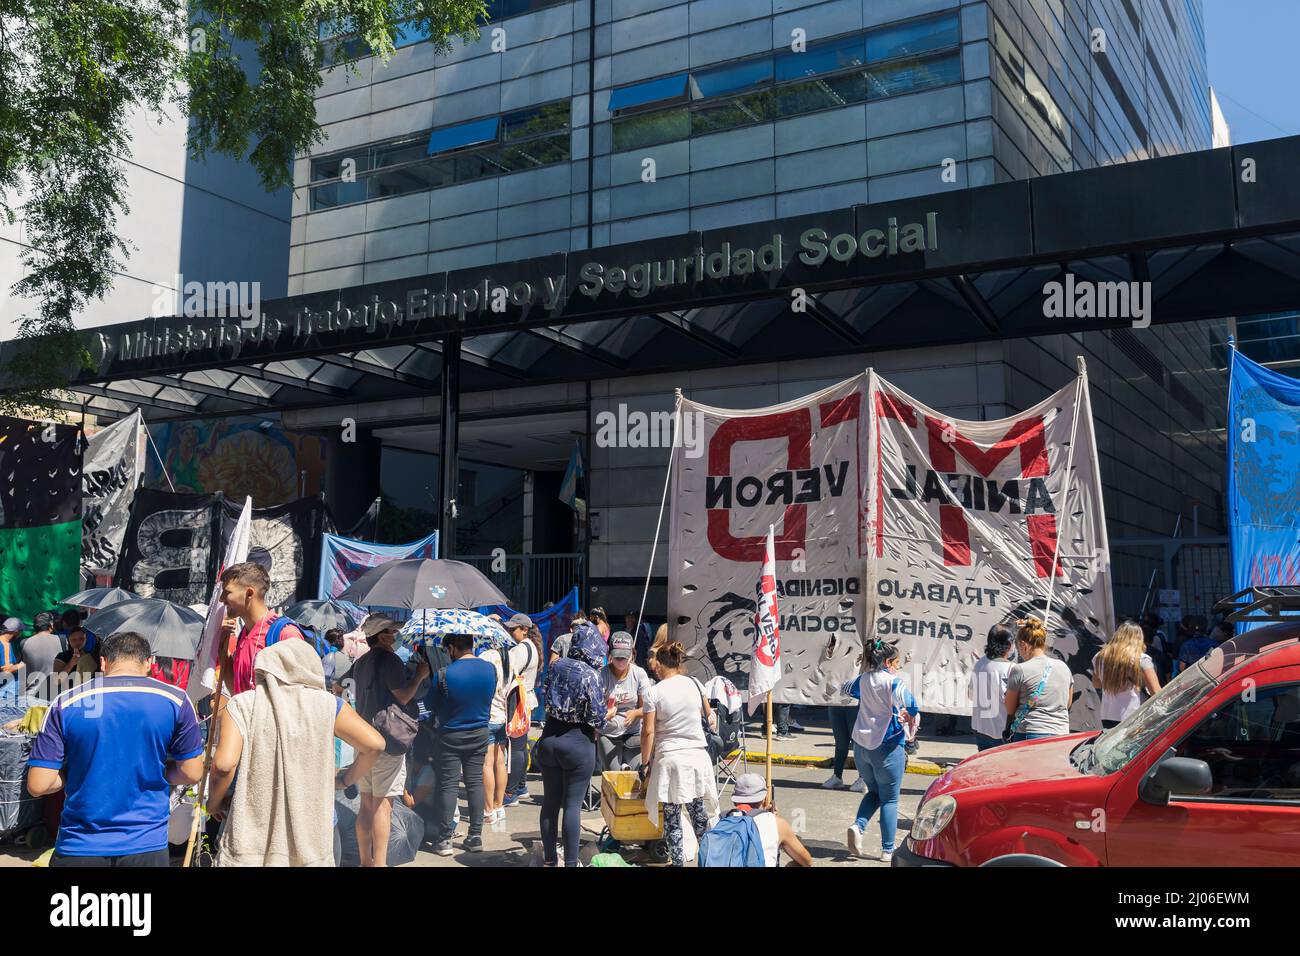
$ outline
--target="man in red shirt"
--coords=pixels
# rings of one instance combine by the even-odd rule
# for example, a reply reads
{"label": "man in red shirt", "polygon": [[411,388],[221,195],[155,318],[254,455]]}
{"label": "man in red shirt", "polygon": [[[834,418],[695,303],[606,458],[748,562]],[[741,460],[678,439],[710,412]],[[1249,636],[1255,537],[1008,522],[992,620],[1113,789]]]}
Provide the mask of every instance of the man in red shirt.
{"label": "man in red shirt", "polygon": [[[269,577],[265,569],[253,562],[243,562],[227,568],[221,575],[222,599],[228,615],[224,622],[221,649],[222,680],[232,695],[254,689],[253,663],[258,652],[266,646],[267,632],[279,615],[269,610],[265,600],[270,584]],[[286,624],[281,630],[279,639],[303,639],[303,633],[293,624]],[[245,626],[238,634],[233,656],[229,654],[229,638],[236,633],[241,619]]]}

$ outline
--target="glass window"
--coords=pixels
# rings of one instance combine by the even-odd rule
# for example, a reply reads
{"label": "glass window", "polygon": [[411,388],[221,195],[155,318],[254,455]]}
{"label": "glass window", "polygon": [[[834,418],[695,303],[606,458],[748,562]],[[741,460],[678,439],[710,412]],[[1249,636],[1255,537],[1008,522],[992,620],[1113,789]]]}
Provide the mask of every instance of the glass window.
{"label": "glass window", "polygon": [[449,164],[444,161],[435,161],[416,164],[398,169],[382,171],[368,178],[369,188],[366,198],[373,199],[435,188],[452,183]]}
{"label": "glass window", "polygon": [[498,132],[500,118],[495,116],[484,119],[435,130],[431,134],[426,152],[431,155],[437,153],[496,140]]}
{"label": "glass window", "polygon": [[502,118],[502,138],[507,141],[564,129],[568,127],[570,115],[570,103],[566,100],[508,114]]}
{"label": "glass window", "polygon": [[319,209],[332,208],[336,206],[362,201],[366,198],[366,179],[362,178],[352,182],[344,182],[340,181],[311,188],[311,206],[312,210]]}
{"label": "glass window", "polygon": [[1178,748],[1178,755],[1205,761],[1210,766],[1213,782],[1209,797],[1228,800],[1237,799],[1300,800],[1300,685],[1263,687],[1249,701],[1238,695],[1203,722]]}
{"label": "glass window", "polygon": [[609,106],[611,112],[628,109],[668,103],[684,99],[687,94],[688,74],[682,73],[676,75],[618,88],[612,91]]}
{"label": "glass window", "polygon": [[869,32],[866,37],[866,55],[868,63],[901,56],[915,55],[951,46],[956,46],[959,41],[958,15],[952,14],[937,18],[903,24]]}
{"label": "glass window", "polygon": [[407,163],[423,159],[427,155],[424,141],[407,141],[371,147],[371,169],[375,169]]}
{"label": "glass window", "polygon": [[726,101],[716,106],[698,108],[692,111],[690,129],[692,135],[698,135],[765,122],[771,117],[772,91],[764,91]]}
{"label": "glass window", "polygon": [[671,110],[622,118],[613,123],[613,139],[615,152],[689,138],[690,132],[690,114],[684,107]]}
{"label": "glass window", "polygon": [[569,159],[569,134],[532,140],[514,145],[503,146],[499,154],[499,161],[505,172],[509,172],[546,166]]}
{"label": "glass window", "polygon": [[801,53],[788,52],[778,55],[775,62],[775,80],[779,82],[833,72],[862,65],[864,61],[864,41],[862,35],[814,44]]}
{"label": "glass window", "polygon": [[866,75],[869,98],[875,99],[904,94],[928,88],[960,82],[961,70],[959,55],[954,53],[945,56],[899,61],[868,69]]}
{"label": "glass window", "polygon": [[773,115],[778,118],[853,104],[865,100],[867,85],[865,76],[861,73],[852,73],[817,79],[777,87],[773,95]]}
{"label": "glass window", "polygon": [[1121,770],[1153,741],[1162,734],[1183,714],[1215,686],[1218,669],[1217,662],[1207,658],[1180,673],[1156,695],[1149,698],[1135,711],[1113,728],[1105,731],[1087,746],[1090,752],[1081,770],[1103,775]]}
{"label": "glass window", "polygon": [[400,48],[428,40],[428,35],[426,31],[415,23],[410,21],[397,24],[394,39],[395,48]]}
{"label": "glass window", "polygon": [[342,153],[313,160],[311,167],[311,177],[313,182],[336,178],[343,175],[343,161],[350,159],[354,160],[355,165],[351,171],[356,175],[370,170],[368,151],[363,147],[359,147],[355,154]]}
{"label": "glass window", "polygon": [[692,72],[691,78],[692,99],[703,99],[725,95],[751,89],[771,82],[773,77],[773,64],[770,57],[758,59],[707,70]]}

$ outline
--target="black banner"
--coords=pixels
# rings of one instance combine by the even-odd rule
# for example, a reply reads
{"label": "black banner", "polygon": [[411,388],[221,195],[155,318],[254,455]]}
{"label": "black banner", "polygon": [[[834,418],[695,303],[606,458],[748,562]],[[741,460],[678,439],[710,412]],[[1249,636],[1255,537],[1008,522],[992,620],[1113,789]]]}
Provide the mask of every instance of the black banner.
{"label": "black banner", "polygon": [[[222,495],[177,494],[142,488],[136,494],[114,583],[145,597],[155,597],[183,604],[208,604],[226,542],[243,505]],[[273,583],[266,602],[273,607],[316,596],[322,534],[334,525],[320,496],[253,511],[250,558],[266,567]]]}

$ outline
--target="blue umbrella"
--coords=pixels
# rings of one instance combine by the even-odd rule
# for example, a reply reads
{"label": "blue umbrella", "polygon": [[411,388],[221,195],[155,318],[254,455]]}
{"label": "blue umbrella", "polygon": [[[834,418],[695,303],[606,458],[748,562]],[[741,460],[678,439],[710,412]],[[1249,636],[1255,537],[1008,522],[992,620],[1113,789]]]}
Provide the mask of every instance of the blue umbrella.
{"label": "blue umbrella", "polygon": [[473,653],[477,656],[489,649],[512,648],[516,642],[498,621],[474,611],[461,608],[424,610],[412,616],[401,628],[397,639],[408,645],[429,643],[442,645],[444,636],[451,634],[468,635],[474,639]]}

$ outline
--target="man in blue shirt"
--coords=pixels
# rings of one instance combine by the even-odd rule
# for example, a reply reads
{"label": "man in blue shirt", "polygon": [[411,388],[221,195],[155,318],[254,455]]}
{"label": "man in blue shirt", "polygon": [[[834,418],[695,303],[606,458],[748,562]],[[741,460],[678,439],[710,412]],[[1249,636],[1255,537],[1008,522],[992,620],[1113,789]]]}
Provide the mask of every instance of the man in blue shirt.
{"label": "man in blue shirt", "polygon": [[136,632],[120,632],[102,642],[104,677],[77,686],[57,697],[51,705],[31,753],[27,783],[29,793],[40,798],[66,787],[67,795],[51,866],[168,866],[167,838],[170,787],[196,784],[201,778],[203,745],[193,706],[183,690],[148,677],[153,656],[146,640]]}
{"label": "man in blue shirt", "polygon": [[440,826],[433,852],[443,856],[451,855],[455,825],[453,821],[459,780],[463,771],[466,785],[469,814],[469,832],[462,848],[469,852],[480,852],[485,797],[483,767],[489,739],[488,728],[491,704],[496,691],[498,672],[493,664],[472,656],[473,638],[463,635],[445,635],[443,645],[451,658],[451,664],[434,676],[428,704],[438,725],[434,759],[437,793],[437,818]]}

